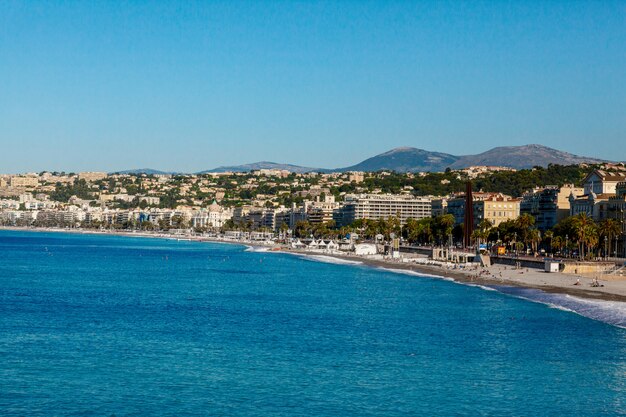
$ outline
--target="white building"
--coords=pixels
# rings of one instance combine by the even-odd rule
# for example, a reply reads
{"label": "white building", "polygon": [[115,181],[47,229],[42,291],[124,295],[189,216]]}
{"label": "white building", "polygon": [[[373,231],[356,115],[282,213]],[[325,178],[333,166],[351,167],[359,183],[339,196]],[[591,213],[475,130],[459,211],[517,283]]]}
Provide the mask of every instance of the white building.
{"label": "white building", "polygon": [[226,209],[221,206],[214,201],[207,209],[203,209],[195,213],[191,218],[192,226],[195,227],[205,227],[221,228],[229,220],[234,216],[232,210]]}
{"label": "white building", "polygon": [[607,212],[610,198],[615,196],[618,184],[626,181],[626,173],[622,172],[608,172],[601,170],[595,170],[586,177],[584,181],[584,195],[580,196],[571,195],[569,199],[570,203],[570,215],[574,216],[583,213],[585,213],[597,221],[607,218]]}
{"label": "white building", "polygon": [[398,217],[402,225],[405,224],[408,218],[419,219],[430,217],[432,212],[431,203],[431,198],[427,197],[417,197],[410,195],[374,194],[363,194],[359,195],[346,195],[344,199],[344,204],[341,210],[341,224],[346,225],[350,224],[358,219],[386,219],[392,217]]}

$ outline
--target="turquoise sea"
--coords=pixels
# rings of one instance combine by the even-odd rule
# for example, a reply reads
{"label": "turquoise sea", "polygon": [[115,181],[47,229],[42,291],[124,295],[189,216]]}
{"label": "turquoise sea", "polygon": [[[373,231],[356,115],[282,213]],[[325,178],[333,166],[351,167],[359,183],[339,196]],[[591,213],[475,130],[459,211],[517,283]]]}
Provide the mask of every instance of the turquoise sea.
{"label": "turquoise sea", "polygon": [[251,251],[242,246],[127,237],[0,231],[0,415],[49,416],[395,416],[626,416],[626,332],[620,307],[609,303],[598,305],[565,298],[561,309],[556,298],[529,291],[500,288],[495,291],[432,278],[402,274],[360,266],[328,263],[286,254]]}

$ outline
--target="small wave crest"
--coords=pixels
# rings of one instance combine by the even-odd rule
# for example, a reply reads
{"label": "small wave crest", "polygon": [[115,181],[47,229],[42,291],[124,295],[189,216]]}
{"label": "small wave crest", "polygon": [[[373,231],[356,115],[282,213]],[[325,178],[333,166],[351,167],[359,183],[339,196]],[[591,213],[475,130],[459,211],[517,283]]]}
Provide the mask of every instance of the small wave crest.
{"label": "small wave crest", "polygon": [[297,253],[299,254],[293,254],[302,258],[313,260],[320,262],[335,264],[346,265],[360,265],[363,263],[360,261],[356,261],[329,256],[323,255],[303,254]]}
{"label": "small wave crest", "polygon": [[246,246],[245,252],[267,252],[271,249],[269,247],[253,246]]}
{"label": "small wave crest", "polygon": [[517,287],[495,286],[495,289],[503,293],[535,302],[545,304],[552,308],[575,313],[585,317],[604,322],[622,328],[626,328],[626,303],[617,301],[596,300],[584,299],[566,294],[554,293],[548,293],[538,289],[533,289]]}
{"label": "small wave crest", "polygon": [[454,281],[453,278],[446,277],[438,275],[421,273],[416,271],[405,269],[388,268],[384,267],[379,267],[378,269],[399,274],[422,277],[427,278],[436,279],[440,279],[448,281]]}
{"label": "small wave crest", "polygon": [[477,287],[483,290],[490,291],[495,291],[497,292],[498,290],[492,287],[484,285],[468,283],[461,283],[468,286]]}
{"label": "small wave crest", "polygon": [[378,269],[400,274],[430,278],[441,279],[461,285],[479,288],[486,291],[494,291],[533,302],[540,303],[552,308],[576,314],[622,328],[626,328],[626,303],[617,301],[593,300],[580,298],[566,294],[556,293],[549,293],[538,289],[500,285],[484,285],[467,282],[457,281],[451,278],[433,274],[424,274],[409,270],[389,268],[381,268]]}

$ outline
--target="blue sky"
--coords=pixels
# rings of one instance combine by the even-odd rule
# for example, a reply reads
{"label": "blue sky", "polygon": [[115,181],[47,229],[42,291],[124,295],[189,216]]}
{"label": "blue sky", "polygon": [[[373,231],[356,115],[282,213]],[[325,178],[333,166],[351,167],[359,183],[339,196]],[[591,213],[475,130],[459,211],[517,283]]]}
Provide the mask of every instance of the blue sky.
{"label": "blue sky", "polygon": [[477,2],[375,1],[144,2],[134,1],[44,2],[0,1],[0,172],[55,170],[115,170],[145,167],[192,172],[217,166],[266,160],[332,168],[351,165],[393,147],[408,146],[457,154],[477,153],[495,146],[537,143],[588,156],[626,160],[626,1]]}

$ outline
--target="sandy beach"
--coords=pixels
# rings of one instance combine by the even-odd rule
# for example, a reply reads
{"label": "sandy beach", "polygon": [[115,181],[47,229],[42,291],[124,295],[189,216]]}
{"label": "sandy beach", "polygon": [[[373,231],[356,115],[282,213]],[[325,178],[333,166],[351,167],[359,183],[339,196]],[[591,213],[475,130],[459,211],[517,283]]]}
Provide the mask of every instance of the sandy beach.
{"label": "sandy beach", "polygon": [[[363,257],[332,255],[328,256],[349,260],[358,260],[369,266],[382,268],[407,270],[429,275],[451,278],[459,282],[464,282],[482,285],[504,285],[539,289],[546,292],[567,294],[584,298],[626,302],[626,279],[615,278],[610,280],[599,278],[601,287],[591,287],[593,277],[560,273],[547,273],[541,270],[524,268],[519,270],[513,269],[504,265],[493,265],[489,267],[480,267],[476,269],[449,269],[433,266],[390,260],[376,260]],[[581,285],[575,285],[579,279]]]}
{"label": "sandy beach", "polygon": [[[333,252],[301,250],[296,250],[278,246],[270,248],[257,242],[240,241],[188,235],[173,235],[160,233],[140,232],[106,231],[99,231],[75,229],[60,229],[3,227],[0,230],[75,233],[81,234],[112,235],[135,237],[176,239],[260,247],[268,248],[268,253],[288,253],[305,256],[324,256],[346,261],[359,262],[369,267],[411,271],[422,274],[453,279],[459,282],[481,285],[503,285],[539,289],[545,292],[567,294],[582,298],[626,302],[626,278],[620,277],[597,276],[602,286],[596,287],[590,286],[595,276],[588,276],[560,273],[547,273],[542,270],[525,268],[517,269],[503,265],[493,265],[489,267],[474,267],[458,269],[449,268],[396,259],[384,259]],[[580,285],[575,285],[578,280]]]}

